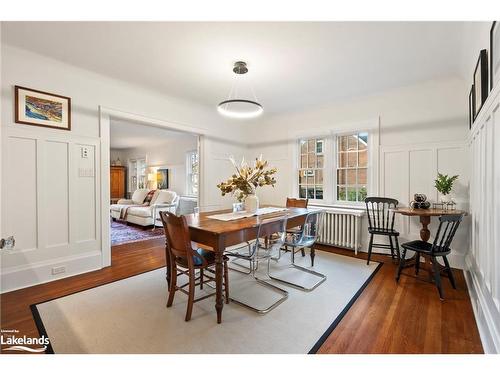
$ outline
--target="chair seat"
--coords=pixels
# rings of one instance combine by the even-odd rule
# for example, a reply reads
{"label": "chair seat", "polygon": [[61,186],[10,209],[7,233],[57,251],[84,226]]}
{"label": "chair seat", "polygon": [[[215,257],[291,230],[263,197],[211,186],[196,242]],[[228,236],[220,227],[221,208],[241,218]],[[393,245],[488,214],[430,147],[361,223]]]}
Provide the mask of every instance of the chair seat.
{"label": "chair seat", "polygon": [[368,228],[369,233],[374,234],[380,235],[384,235],[399,236],[399,232],[395,230],[391,229],[375,228]]}
{"label": "chair seat", "polygon": [[[207,263],[208,267],[215,264],[215,253],[212,251],[206,250],[202,248],[199,248],[195,250],[200,256],[204,258]],[[181,257],[177,257],[176,259],[176,263],[183,267],[188,268],[187,259]],[[193,255],[193,263],[195,267],[199,267],[203,264],[201,260],[197,257]],[[227,261],[228,259],[225,255],[222,259]]]}
{"label": "chair seat", "polygon": [[[403,244],[401,245],[402,247],[415,252],[430,254],[433,245],[431,243],[420,240],[415,240]],[[438,249],[434,251],[434,256],[439,256],[446,255],[450,253],[449,249],[442,251],[439,250],[439,247],[436,248]]]}

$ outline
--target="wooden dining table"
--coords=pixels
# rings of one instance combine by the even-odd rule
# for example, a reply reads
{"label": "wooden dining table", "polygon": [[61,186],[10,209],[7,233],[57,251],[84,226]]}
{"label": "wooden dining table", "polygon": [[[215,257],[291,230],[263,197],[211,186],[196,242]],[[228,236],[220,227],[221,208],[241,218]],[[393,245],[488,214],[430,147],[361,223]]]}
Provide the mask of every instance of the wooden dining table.
{"label": "wooden dining table", "polygon": [[[282,217],[286,215],[288,219],[287,224],[287,228],[291,228],[302,225],[308,213],[321,211],[317,209],[297,208],[288,208],[287,210],[256,216],[228,221],[217,220],[209,217],[217,214],[228,213],[232,210],[224,210],[185,215],[192,241],[209,248],[215,253],[216,300],[215,307],[217,314],[217,322],[221,324],[224,301],[223,294],[223,255],[226,248],[232,246],[253,240],[257,237],[257,230],[262,221],[266,220],[265,226],[272,227],[273,223],[278,223]],[[314,248],[311,248],[311,257],[314,258]]]}

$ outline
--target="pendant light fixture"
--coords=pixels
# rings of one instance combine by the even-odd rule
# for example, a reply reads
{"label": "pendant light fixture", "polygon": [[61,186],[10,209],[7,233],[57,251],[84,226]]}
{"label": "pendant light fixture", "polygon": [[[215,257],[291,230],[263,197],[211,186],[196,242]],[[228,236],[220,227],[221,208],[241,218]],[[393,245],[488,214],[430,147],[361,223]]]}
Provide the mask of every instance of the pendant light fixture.
{"label": "pendant light fixture", "polygon": [[248,69],[246,63],[242,61],[239,61],[234,64],[233,72],[237,75],[237,77],[230,91],[228,99],[219,103],[217,109],[223,115],[235,118],[251,118],[259,116],[263,113],[263,106],[258,102],[252,87],[249,84],[253,98],[253,100],[247,99],[239,98],[238,87],[239,82],[244,74],[248,73]]}

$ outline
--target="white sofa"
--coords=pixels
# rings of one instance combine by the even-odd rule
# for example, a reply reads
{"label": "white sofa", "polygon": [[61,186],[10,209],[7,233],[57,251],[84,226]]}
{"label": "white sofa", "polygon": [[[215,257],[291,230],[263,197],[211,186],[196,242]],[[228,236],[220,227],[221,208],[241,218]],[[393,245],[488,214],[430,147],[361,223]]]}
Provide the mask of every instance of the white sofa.
{"label": "white sofa", "polygon": [[149,205],[142,206],[147,195],[150,189],[138,189],[133,194],[131,199],[120,199],[117,203],[110,206],[110,216],[115,220],[121,218],[123,210],[127,209],[125,219],[127,222],[143,226],[157,225],[158,224],[153,218],[159,219],[159,211],[168,211],[175,213],[178,207],[179,197],[175,192],[167,190],[156,190]]}

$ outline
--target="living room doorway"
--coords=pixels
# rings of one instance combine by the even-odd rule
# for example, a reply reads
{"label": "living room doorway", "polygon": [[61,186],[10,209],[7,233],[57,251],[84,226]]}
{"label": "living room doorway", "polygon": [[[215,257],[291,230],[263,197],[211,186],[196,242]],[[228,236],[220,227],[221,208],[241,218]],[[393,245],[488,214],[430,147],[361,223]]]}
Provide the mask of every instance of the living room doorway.
{"label": "living room doorway", "polygon": [[113,252],[123,245],[163,238],[164,234],[159,214],[160,211],[167,211],[180,215],[192,213],[199,206],[200,186],[200,171],[199,134],[178,130],[152,123],[116,116],[109,116],[109,201],[109,217],[109,235],[110,247]]}

